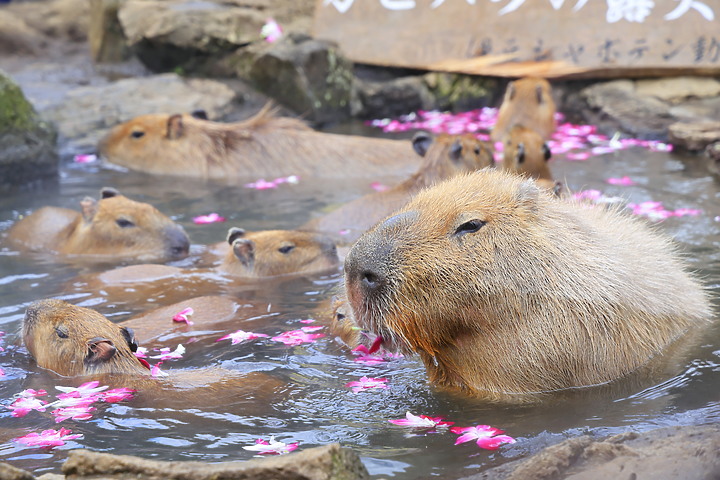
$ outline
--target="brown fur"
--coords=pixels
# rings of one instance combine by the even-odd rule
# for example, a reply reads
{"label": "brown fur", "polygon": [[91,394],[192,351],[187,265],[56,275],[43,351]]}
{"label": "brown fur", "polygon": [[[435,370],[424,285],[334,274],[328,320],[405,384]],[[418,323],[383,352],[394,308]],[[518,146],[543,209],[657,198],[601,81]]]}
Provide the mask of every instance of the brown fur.
{"label": "brown fur", "polygon": [[494,398],[600,384],[621,377],[643,365],[687,331],[705,323],[712,316],[707,296],[698,282],[686,270],[670,241],[641,220],[615,210],[594,208],[556,199],[530,181],[501,171],[487,170],[457,177],[420,193],[399,212],[361,237],[348,254],[345,265],[346,294],[358,325],[382,336],[387,347],[420,354],[432,383]]}
{"label": "brown fur", "polygon": [[352,243],[363,233],[379,221],[408,202],[417,192],[438,182],[462,172],[468,172],[494,165],[493,150],[490,144],[481,141],[471,134],[456,136],[442,134],[434,139],[426,135],[413,139],[416,151],[424,157],[423,162],[417,172],[401,183],[385,191],[371,193],[348,203],[320,218],[314,219],[304,225],[303,229],[322,231],[337,235],[342,230],[346,230],[341,237],[344,242]]}
{"label": "brown fur", "polygon": [[556,108],[551,92],[551,86],[545,79],[534,77],[527,77],[511,82],[508,86],[501,106],[498,113],[498,118],[492,132],[493,141],[501,141],[513,126],[519,124],[535,131],[545,140],[549,139],[556,128],[555,114]]}
{"label": "brown fur", "polygon": [[[90,377],[102,383],[138,389],[142,398],[155,407],[160,400],[165,408],[210,407],[218,405],[226,406],[234,402],[245,402],[247,406],[256,410],[264,410],[273,398],[275,390],[283,383],[261,372],[243,374],[215,367],[191,370],[169,371],[170,377],[150,377],[150,370],[135,357],[132,348],[137,348],[132,330],[115,324],[94,310],[76,306],[60,300],[48,299],[35,302],[28,307],[23,323],[23,340],[29,352],[39,366],[67,377]],[[169,394],[169,390],[186,392],[192,389],[192,395],[175,393]],[[139,406],[138,401],[134,400],[134,405]]]}
{"label": "brown fur", "polygon": [[103,188],[99,202],[87,196],[81,203],[82,213],[62,208],[44,207],[17,222],[9,231],[8,239],[14,246],[33,251],[44,251],[63,255],[90,256],[100,256],[104,258],[130,258],[147,261],[184,258],[189,252],[189,240],[183,229],[151,205],[128,199],[113,189]]}
{"label": "brown fur", "polygon": [[380,139],[322,133],[314,131],[296,119],[278,117],[267,107],[254,117],[242,122],[226,124],[195,118],[190,115],[176,115],[158,114],[141,116],[113,128],[100,142],[99,150],[107,161],[136,170],[155,174],[176,175],[217,179],[244,177],[276,177],[288,175],[304,175],[322,177],[371,177],[381,175],[410,173],[418,163],[407,141]]}
{"label": "brown fur", "polygon": [[550,151],[540,135],[534,131],[520,125],[515,125],[503,139],[504,144],[502,169],[511,172],[530,178],[537,179],[554,180],[548,166],[548,162],[551,156]]}

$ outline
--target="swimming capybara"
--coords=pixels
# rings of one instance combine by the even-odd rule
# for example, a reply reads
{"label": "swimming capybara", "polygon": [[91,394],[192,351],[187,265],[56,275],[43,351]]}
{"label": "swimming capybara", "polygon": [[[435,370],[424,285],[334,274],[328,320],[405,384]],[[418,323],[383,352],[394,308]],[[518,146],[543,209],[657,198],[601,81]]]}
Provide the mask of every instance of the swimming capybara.
{"label": "swimming capybara", "polygon": [[319,218],[313,219],[304,225],[303,229],[321,231],[337,235],[341,232],[342,242],[352,243],[363,233],[379,221],[408,202],[412,196],[422,189],[462,172],[468,172],[494,165],[493,150],[490,144],[479,140],[472,133],[456,136],[442,134],[434,138],[424,132],[418,132],[412,140],[414,149],[423,158],[423,162],[417,172],[401,183],[385,191],[375,192],[354,200]]}
{"label": "swimming capybara", "polygon": [[82,212],[56,207],[43,207],[17,222],[8,232],[7,238],[12,245],[22,249],[77,256],[126,259],[130,258],[142,261],[157,261],[183,258],[188,255],[190,241],[183,228],[149,204],[130,200],[114,189],[106,187],[101,190],[101,200],[86,197],[81,203]]}
{"label": "swimming capybara", "polygon": [[503,143],[504,147],[502,169],[514,173],[533,179],[542,187],[552,192],[558,196],[562,193],[563,187],[562,183],[554,181],[547,162],[552,157],[550,149],[537,132],[520,125],[515,125],[504,138]]}
{"label": "swimming capybara", "polygon": [[710,318],[711,310],[704,289],[686,270],[670,240],[638,219],[616,210],[581,205],[553,197],[530,180],[498,170],[488,169],[451,179],[418,194],[410,203],[361,237],[350,250],[345,263],[345,291],[357,325],[383,337],[387,349],[419,353],[432,383],[492,398],[595,385],[611,381],[639,368],[689,329],[697,329]]}
{"label": "swimming capybara", "polygon": [[549,139],[556,128],[555,114],[556,108],[551,92],[551,87],[547,80],[536,77],[527,77],[511,82],[508,86],[498,113],[498,117],[491,133],[492,141],[500,142],[514,125],[522,125],[536,132],[545,140]]}
{"label": "swimming capybara", "polygon": [[[131,329],[114,324],[95,310],[77,306],[61,300],[46,299],[34,302],[27,308],[23,322],[22,331],[23,340],[30,354],[39,366],[66,377],[89,377],[104,383],[137,389],[149,402],[152,397],[162,402],[164,408],[204,407],[241,401],[257,407],[270,405],[275,389],[283,383],[265,373],[255,372],[244,374],[216,367],[197,369],[167,370],[168,377],[153,377],[147,362],[134,356],[139,346]],[[168,394],[179,390],[185,391],[184,395]]]}
{"label": "swimming capybara", "polygon": [[290,175],[325,177],[375,177],[379,175],[408,174],[416,169],[418,162],[408,141],[371,138],[315,132],[298,119],[278,117],[267,107],[251,119],[236,123],[221,123],[200,119],[188,114],[179,115],[155,114],[137,117],[112,129],[99,143],[99,152],[109,162],[135,170],[156,174],[221,179],[244,177],[276,177]]}

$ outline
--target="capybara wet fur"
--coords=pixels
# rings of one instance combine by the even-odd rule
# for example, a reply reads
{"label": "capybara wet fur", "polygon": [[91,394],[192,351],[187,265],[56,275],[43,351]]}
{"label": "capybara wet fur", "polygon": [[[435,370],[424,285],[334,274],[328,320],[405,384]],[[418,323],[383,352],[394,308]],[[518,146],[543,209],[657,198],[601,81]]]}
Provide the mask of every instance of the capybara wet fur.
{"label": "capybara wet fur", "polygon": [[184,258],[188,255],[190,242],[183,228],[149,204],[130,200],[112,188],[105,187],[101,191],[100,201],[87,197],[81,201],[82,212],[56,207],[43,207],[17,222],[8,232],[7,239],[15,247],[25,250],[72,256],[129,259],[152,261]]}
{"label": "capybara wet fur", "polygon": [[547,80],[536,77],[526,77],[514,81],[509,84],[498,112],[498,117],[491,133],[493,141],[501,141],[514,125],[520,125],[535,131],[545,140],[549,139],[556,128],[555,114],[556,108],[551,92],[551,87]]}
{"label": "capybara wet fur", "polygon": [[374,192],[354,200],[323,216],[309,221],[301,228],[309,230],[317,230],[337,235],[342,232],[340,240],[351,244],[365,231],[394,211],[400,208],[422,189],[462,172],[469,172],[494,165],[493,148],[489,143],[481,141],[471,134],[457,135],[441,134],[434,138],[425,132],[418,132],[412,140],[413,148],[424,159],[418,170],[406,180],[384,191]]}
{"label": "capybara wet fur", "polygon": [[432,383],[493,399],[505,399],[540,392],[596,385],[614,380],[639,368],[687,331],[706,324],[712,313],[704,288],[688,272],[671,241],[641,220],[614,209],[586,206],[553,197],[529,180],[497,170],[490,169],[459,176],[419,193],[410,203],[361,237],[350,250],[345,263],[345,291],[357,325],[383,337],[386,349],[419,353]]}
{"label": "capybara wet fur", "polygon": [[340,178],[347,177],[375,177],[379,175],[408,174],[415,170],[419,162],[408,141],[372,138],[316,132],[297,119],[275,116],[271,108],[267,107],[250,119],[236,123],[223,123],[205,120],[189,114],[154,114],[137,117],[113,128],[99,143],[99,152],[109,162],[135,170],[154,174],[219,179],[229,179],[294,175]]}

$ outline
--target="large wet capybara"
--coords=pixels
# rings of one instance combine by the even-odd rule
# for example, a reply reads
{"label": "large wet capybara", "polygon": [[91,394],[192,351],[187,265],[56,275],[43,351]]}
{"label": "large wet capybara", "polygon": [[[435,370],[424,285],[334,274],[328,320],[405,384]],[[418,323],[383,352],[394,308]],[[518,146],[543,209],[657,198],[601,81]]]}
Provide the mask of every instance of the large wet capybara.
{"label": "large wet capybara", "polygon": [[462,172],[469,172],[494,165],[493,150],[491,144],[478,140],[472,133],[457,136],[442,134],[434,138],[424,132],[417,132],[412,141],[414,149],[424,159],[417,172],[401,183],[387,190],[369,194],[354,200],[323,216],[309,221],[300,228],[321,231],[339,236],[343,242],[352,243],[363,233],[379,221],[408,202],[412,196],[424,188]]}
{"label": "large wet capybara", "polygon": [[236,123],[220,123],[197,118],[188,114],[154,114],[141,116],[114,127],[99,143],[99,152],[109,162],[139,171],[155,174],[220,179],[244,177],[276,177],[290,175],[340,178],[411,174],[419,163],[408,141],[372,138],[316,132],[297,119],[276,116],[267,106],[251,119]]}
{"label": "large wet capybara", "polygon": [[[204,407],[216,405],[226,405],[240,399],[247,404],[267,406],[272,400],[275,390],[282,382],[260,371],[244,374],[216,367],[196,369],[167,370],[168,377],[153,377],[148,363],[133,354],[139,348],[133,330],[115,324],[96,311],[88,308],[76,306],[61,300],[47,299],[34,302],[27,308],[23,322],[22,333],[24,343],[38,366],[66,377],[89,377],[104,383],[137,389],[145,399],[154,398],[155,405],[160,401],[163,407],[171,408]],[[183,389],[184,395],[167,394]]]}
{"label": "large wet capybara", "polygon": [[497,142],[502,141],[504,136],[509,132],[512,127],[518,124],[535,131],[545,140],[549,139],[556,128],[555,114],[556,108],[551,92],[551,87],[546,79],[535,77],[526,77],[512,82],[508,85],[501,105],[498,112],[498,117],[491,133],[492,140]]}
{"label": "large wet capybara", "polygon": [[26,250],[85,257],[128,259],[143,261],[158,261],[183,258],[188,255],[190,241],[183,228],[149,204],[130,200],[112,188],[105,187],[101,191],[101,200],[87,197],[81,201],[82,212],[56,207],[43,207],[14,224],[8,232],[7,239],[13,246]]}
{"label": "large wet capybara", "polygon": [[633,372],[689,330],[707,323],[712,313],[703,287],[688,271],[670,240],[637,218],[616,210],[587,206],[557,199],[530,180],[498,170],[486,170],[456,177],[418,194],[410,203],[361,237],[351,249],[345,261],[345,291],[357,325],[383,337],[387,349],[419,353],[432,383],[496,400],[518,395],[603,384]]}

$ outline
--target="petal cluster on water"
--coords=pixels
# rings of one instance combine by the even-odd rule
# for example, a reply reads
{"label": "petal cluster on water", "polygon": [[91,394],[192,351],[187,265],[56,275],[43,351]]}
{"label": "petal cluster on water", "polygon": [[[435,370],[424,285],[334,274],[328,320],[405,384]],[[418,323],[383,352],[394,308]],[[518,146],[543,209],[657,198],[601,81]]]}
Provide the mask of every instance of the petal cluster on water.
{"label": "petal cluster on water", "polygon": [[186,307],[172,317],[173,322],[183,323],[183,322],[190,326],[194,324],[188,317],[194,314],[194,309],[191,307]]}
{"label": "petal cluster on water", "polygon": [[357,381],[352,381],[345,384],[345,387],[351,388],[354,393],[358,393],[362,391],[373,389],[384,389],[388,388],[386,378],[378,378],[363,376]]}
{"label": "petal cluster on water", "polygon": [[387,421],[396,425],[417,428],[426,428],[445,427],[455,424],[452,422],[444,421],[444,417],[430,417],[422,414],[418,416],[414,415],[408,411],[406,414],[406,418],[402,419],[392,419]]}
{"label": "petal cluster on water", "polygon": [[627,206],[635,215],[640,215],[656,221],[663,220],[672,217],[695,216],[702,214],[702,210],[686,208],[681,208],[674,210],[668,210],[663,206],[662,202],[652,201],[646,201],[638,204],[634,203],[628,203]]}
{"label": "petal cluster on water", "polygon": [[83,438],[83,434],[72,434],[71,430],[63,428],[56,430],[51,429],[45,430],[40,433],[34,432],[21,437],[15,438],[14,441],[28,446],[52,448],[52,447],[65,445],[65,441]]}
{"label": "petal cluster on water", "polygon": [[628,176],[622,176],[624,177],[616,178],[610,178],[606,179],[607,184],[622,186],[630,186],[638,184]]}
{"label": "petal cluster on water", "polygon": [[297,330],[287,331],[281,334],[271,338],[271,340],[283,343],[284,345],[295,346],[305,343],[310,343],[320,338],[325,337],[325,334],[317,333],[309,333],[324,328],[321,326],[313,326],[311,327],[303,327]]}
{"label": "petal cluster on water", "polygon": [[511,444],[517,441],[513,438],[504,434],[504,431],[487,425],[478,425],[469,427],[454,427],[450,428],[450,432],[461,435],[455,440],[455,445],[475,440],[477,444],[480,448],[491,450],[497,450],[501,444]]}
{"label": "petal cluster on water", "polygon": [[185,352],[185,347],[181,344],[179,344],[174,351],[171,351],[169,347],[164,347],[159,350],[160,354],[158,355],[151,356],[148,358],[158,359],[162,362],[169,360],[174,360],[181,359]]}
{"label": "petal cluster on water", "polygon": [[215,341],[221,341],[226,339],[230,339],[232,345],[240,343],[244,341],[250,340],[258,338],[265,338],[270,336],[265,334],[260,333],[248,332],[241,330],[237,330],[218,339]]}
{"label": "petal cluster on water", "polygon": [[283,184],[295,184],[299,183],[299,177],[295,175],[284,177],[280,177],[270,181],[266,181],[265,179],[258,179],[257,181],[243,185],[246,187],[258,190],[274,189]]}
{"label": "petal cluster on water", "polygon": [[221,216],[217,213],[209,213],[211,214],[197,216],[192,219],[195,224],[207,224],[221,222],[225,222],[226,218]]}
{"label": "petal cluster on water", "polygon": [[74,162],[79,163],[90,163],[94,162],[98,159],[97,155],[93,154],[79,154],[74,156]]}
{"label": "petal cluster on water", "polygon": [[283,442],[277,441],[271,436],[269,442],[260,438],[256,440],[254,445],[241,447],[246,450],[258,452],[260,454],[286,454],[291,452],[298,448],[299,443],[298,442],[287,444]]}

